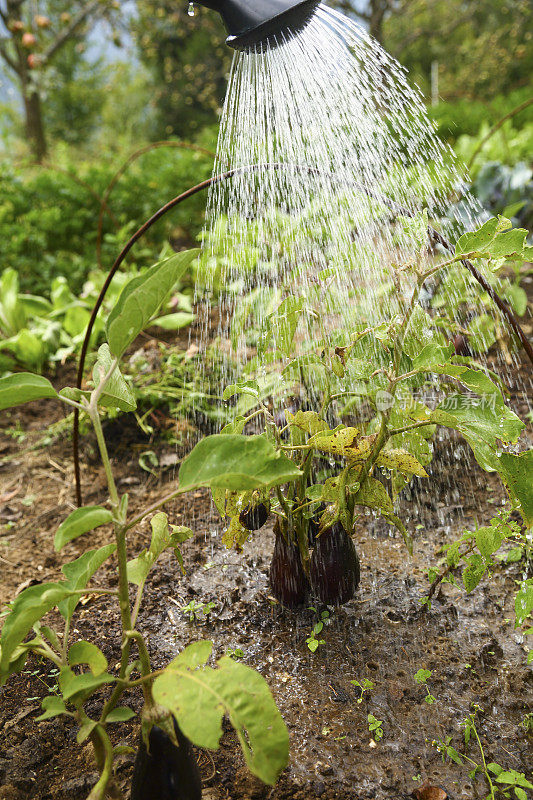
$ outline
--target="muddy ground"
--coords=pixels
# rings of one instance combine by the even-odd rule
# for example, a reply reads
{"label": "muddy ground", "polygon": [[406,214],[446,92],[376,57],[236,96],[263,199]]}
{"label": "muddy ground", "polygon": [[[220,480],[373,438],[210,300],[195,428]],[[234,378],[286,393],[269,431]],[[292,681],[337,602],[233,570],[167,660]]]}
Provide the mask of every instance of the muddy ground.
{"label": "muddy ground", "polygon": [[[413,797],[426,800],[485,797],[484,780],[471,781],[468,766],[444,762],[432,741],[450,736],[458,750],[463,751],[461,723],[474,703],[479,704],[478,727],[487,760],[527,773],[531,763],[531,738],[520,724],[531,705],[533,676],[526,664],[526,646],[520,631],[514,631],[513,597],[524,565],[503,564],[470,595],[447,584],[437,594],[430,613],[421,612],[420,599],[428,590],[427,569],[438,562],[440,548],[466,526],[489,519],[505,498],[498,479],[461,460],[457,441],[437,451],[430,490],[420,483],[415,506],[404,504],[415,539],[415,554],[409,558],[402,542],[389,527],[366,516],[358,522],[355,537],[362,563],[362,580],[356,599],[331,613],[331,622],[321,635],[325,641],[313,655],[304,643],[317,617],[313,611],[286,612],[269,599],[268,570],[274,540],[270,526],[254,536],[242,555],[224,550],[207,491],[174,501],[166,508],[173,523],[190,525],[197,533],[184,547],[186,575],[182,576],[173,554],[163,554],[151,577],[139,623],[148,638],[154,667],[161,667],[187,644],[200,638],[213,639],[216,655],[241,647],[245,663],[259,670],[268,681],[290,731],[291,762],[275,788],[264,787],[248,774],[232,731],[228,725],[219,751],[199,755],[207,800],[395,799]],[[67,429],[48,449],[27,449],[44,435],[47,425],[61,419],[61,411],[52,403],[34,403],[0,416],[0,600],[6,602],[30,581],[58,580],[60,561],[52,545],[56,526],[74,507],[73,472]],[[84,800],[96,778],[90,747],[76,745],[76,726],[61,719],[37,723],[41,700],[55,684],[54,672],[34,659],[0,691],[0,800]],[[142,440],[136,427],[126,420],[108,427],[120,492],[129,491],[131,510],[142,508],[168,492],[180,451]],[[119,662],[118,615],[110,600],[92,597],[78,610],[72,635],[97,641],[114,669]],[[85,440],[83,478],[85,504],[105,501],[105,482],[90,440]],[[110,530],[103,528],[65,547],[61,558],[74,559],[88,546],[97,547],[109,540]],[[154,477],[140,470],[137,457],[142,449],[155,449],[168,468]],[[191,600],[216,603],[207,621],[192,625],[180,609]],[[114,743],[137,744],[138,725],[133,721],[112,730]],[[116,778],[128,798],[133,756],[121,757]],[[437,702],[425,703],[426,690],[413,679],[421,666],[433,671],[428,685]],[[148,522],[131,533],[131,554],[149,542]],[[382,720],[383,738],[377,743],[368,732],[367,714]],[[358,703],[359,692],[349,681],[369,678],[376,686]],[[99,573],[94,583],[117,585],[112,563]],[[142,698],[132,692],[128,703],[139,711]],[[17,428],[26,433],[23,442],[5,430]],[[104,693],[90,704],[88,712],[99,709]],[[479,762],[479,754],[471,744],[468,753]]]}

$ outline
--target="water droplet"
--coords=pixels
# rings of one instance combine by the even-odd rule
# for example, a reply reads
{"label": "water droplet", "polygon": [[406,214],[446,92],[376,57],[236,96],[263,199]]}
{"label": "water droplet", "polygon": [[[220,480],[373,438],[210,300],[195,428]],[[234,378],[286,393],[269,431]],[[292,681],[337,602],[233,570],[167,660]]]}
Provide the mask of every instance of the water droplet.
{"label": "water droplet", "polygon": [[187,12],[190,17],[196,16],[195,15],[195,10],[194,3],[192,2],[190,2],[188,6],[188,10]]}

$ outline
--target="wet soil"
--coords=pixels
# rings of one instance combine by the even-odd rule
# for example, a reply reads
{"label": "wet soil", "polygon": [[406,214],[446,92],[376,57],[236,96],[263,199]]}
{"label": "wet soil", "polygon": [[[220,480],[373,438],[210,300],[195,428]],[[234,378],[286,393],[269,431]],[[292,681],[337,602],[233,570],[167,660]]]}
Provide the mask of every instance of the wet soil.
{"label": "wet soil", "polygon": [[[450,736],[457,750],[464,751],[461,724],[474,703],[479,704],[478,727],[486,759],[527,774],[531,761],[531,739],[520,724],[531,705],[533,678],[522,633],[514,629],[513,597],[524,566],[504,563],[470,595],[448,584],[437,593],[430,613],[421,611],[420,599],[428,590],[427,569],[440,561],[440,549],[466,526],[488,520],[505,498],[498,479],[457,457],[458,442],[446,442],[435,455],[432,486],[416,486],[416,516],[404,505],[415,540],[414,555],[409,557],[401,540],[388,526],[369,517],[360,518],[354,535],[361,559],[362,576],[357,598],[331,613],[331,622],[320,635],[324,642],[313,655],[305,642],[317,617],[315,611],[287,612],[269,598],[268,571],[274,540],[270,524],[254,535],[242,554],[225,551],[220,542],[221,529],[205,491],[173,501],[166,509],[173,524],[189,524],[197,533],[183,548],[186,576],[181,574],[173,554],[164,553],[151,576],[139,623],[148,640],[154,668],[161,667],[187,644],[201,638],[212,639],[217,656],[240,647],[244,662],[261,671],[271,687],[290,732],[291,762],[275,788],[265,787],[248,774],[232,729],[227,725],[220,749],[209,755],[199,754],[206,800],[315,800],[342,800],[443,797],[422,787],[440,787],[450,799],[485,797],[484,781],[469,779],[469,767],[443,761],[432,741]],[[53,547],[53,531],[74,506],[73,473],[68,432],[46,449],[27,449],[44,435],[47,424],[61,422],[61,410],[51,403],[32,403],[17,411],[0,414],[0,601],[8,601],[29,582],[59,579],[61,562]],[[0,690],[0,800],[85,800],[97,777],[89,745],[77,746],[75,725],[60,718],[36,723],[41,700],[55,684],[54,671],[34,658]],[[168,492],[181,452],[150,441],[167,469],[154,477],[138,468],[138,450],[148,447],[126,418],[108,430],[120,491],[129,491],[131,510],[139,510]],[[107,598],[86,597],[74,620],[72,636],[97,641],[114,671],[120,661],[118,611]],[[105,480],[88,439],[85,443],[83,476],[84,502],[95,503],[105,500]],[[109,542],[110,531],[104,527],[63,548],[62,559],[74,559],[85,549]],[[192,600],[216,603],[206,622],[191,623],[180,608]],[[114,742],[136,746],[140,729],[134,720],[111,731]],[[116,779],[128,798],[134,756],[120,757]],[[130,536],[131,555],[149,542],[149,525],[145,521]],[[428,685],[436,703],[425,703],[426,690],[412,676],[422,667],[433,671]],[[110,563],[98,573],[94,584],[116,585],[115,567]],[[383,738],[377,742],[368,731],[368,713],[382,720]],[[360,691],[350,681],[367,679],[375,685],[359,702]],[[26,437],[21,443],[4,431],[18,422]],[[142,697],[132,692],[127,703],[139,711]],[[104,692],[89,703],[89,713],[101,707]],[[471,743],[467,752],[479,762],[479,753]]]}

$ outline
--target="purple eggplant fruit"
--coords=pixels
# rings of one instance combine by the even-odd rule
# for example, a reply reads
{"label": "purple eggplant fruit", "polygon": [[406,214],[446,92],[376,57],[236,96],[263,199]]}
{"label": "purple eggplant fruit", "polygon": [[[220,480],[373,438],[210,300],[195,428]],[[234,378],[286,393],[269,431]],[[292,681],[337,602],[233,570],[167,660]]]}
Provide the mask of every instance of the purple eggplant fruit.
{"label": "purple eggplant fruit", "polygon": [[196,760],[189,741],[183,734],[174,719],[174,728],[179,746],[175,745],[165,731],[154,725],[149,733],[149,752],[142,737],[135,761],[132,785],[131,800],[201,800],[202,794],[201,780]]}
{"label": "purple eggplant fruit", "polygon": [[310,570],[311,586],[316,597],[324,604],[339,605],[346,603],[353,597],[360,581],[360,564],[355,545],[340,523],[335,523],[330,529],[325,531],[318,537],[311,557]]}
{"label": "purple eggplant fruit", "polygon": [[303,568],[297,543],[287,543],[277,522],[274,527],[276,538],[270,569],[270,584],[273,596],[284,606],[291,609],[306,605],[310,588],[309,582]]}
{"label": "purple eggplant fruit", "polygon": [[256,531],[263,527],[267,520],[269,515],[269,511],[264,503],[261,503],[254,507],[251,507],[241,513],[239,517],[239,521],[244,528],[251,531]]}

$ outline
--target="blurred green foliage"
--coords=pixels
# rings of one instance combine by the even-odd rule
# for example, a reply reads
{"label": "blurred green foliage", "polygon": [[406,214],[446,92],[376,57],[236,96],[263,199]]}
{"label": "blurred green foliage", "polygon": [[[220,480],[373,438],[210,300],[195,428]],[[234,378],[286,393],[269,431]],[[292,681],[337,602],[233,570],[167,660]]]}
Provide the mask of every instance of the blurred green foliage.
{"label": "blurred green foliage", "polygon": [[177,135],[183,137],[189,137],[207,124],[216,122],[222,106],[232,56],[232,52],[225,44],[226,34],[218,14],[202,7],[195,7],[195,17],[187,14],[187,2],[177,3],[173,0],[138,0],[137,4],[139,16],[133,27],[142,63],[148,68],[152,77],[153,99],[156,115],[156,125],[159,136]]}
{"label": "blurred green foliage", "polygon": [[401,0],[393,5],[384,25],[384,45],[409,71],[426,95],[430,95],[430,76],[432,62],[439,62],[439,96],[448,101],[466,98],[472,101],[487,100],[531,83],[533,72],[533,6],[530,0],[414,0]]}
{"label": "blurred green foliage", "polygon": [[[67,276],[72,292],[78,292],[91,269],[97,265],[96,256],[97,224],[100,204],[88,188],[101,197],[124,158],[81,162],[75,160],[75,153],[63,166],[72,176],[49,168],[17,169],[5,162],[0,168],[0,269],[14,268],[19,276],[21,290],[46,295],[53,278]],[[109,269],[119,251],[134,230],[168,200],[209,176],[212,168],[212,159],[203,153],[166,147],[147,152],[132,164],[116,185],[109,199],[109,207],[115,218],[116,224],[105,213],[102,255],[102,265]],[[140,249],[134,250],[133,257],[139,264],[148,263],[169,237],[179,247],[194,243],[202,227],[206,197],[201,193],[189,199],[152,230]]]}

